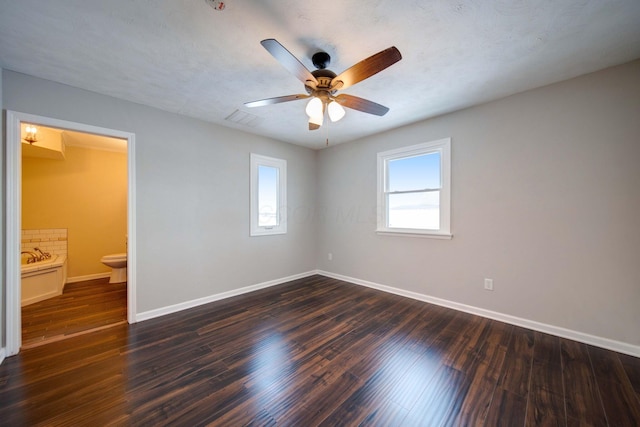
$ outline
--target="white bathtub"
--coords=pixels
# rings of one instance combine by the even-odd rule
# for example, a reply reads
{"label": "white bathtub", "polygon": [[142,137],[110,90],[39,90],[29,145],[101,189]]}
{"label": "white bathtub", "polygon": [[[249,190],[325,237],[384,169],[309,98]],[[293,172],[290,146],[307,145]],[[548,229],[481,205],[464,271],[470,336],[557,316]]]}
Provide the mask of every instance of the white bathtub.
{"label": "white bathtub", "polygon": [[21,265],[21,305],[24,306],[56,296],[61,295],[67,278],[67,269],[66,256],[62,255],[53,255],[52,258],[34,263]]}

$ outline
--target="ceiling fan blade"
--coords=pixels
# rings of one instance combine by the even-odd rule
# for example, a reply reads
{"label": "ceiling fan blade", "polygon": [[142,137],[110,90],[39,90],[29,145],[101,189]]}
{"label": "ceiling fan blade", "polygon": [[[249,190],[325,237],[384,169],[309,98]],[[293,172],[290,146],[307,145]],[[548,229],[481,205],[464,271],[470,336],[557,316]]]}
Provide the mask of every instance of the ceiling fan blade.
{"label": "ceiling fan blade", "polygon": [[292,101],[308,98],[310,97],[310,95],[302,94],[296,94],[294,95],[290,95],[271,98],[244,103],[245,107],[258,107],[263,106]]}
{"label": "ceiling fan blade", "polygon": [[309,129],[310,131],[319,129],[320,127],[320,125],[318,124],[309,122]]}
{"label": "ceiling fan blade", "polygon": [[266,39],[261,41],[262,46],[279,62],[290,72],[298,78],[302,82],[307,85],[314,87],[317,85],[317,80],[305,66],[292,54],[275,39]]}
{"label": "ceiling fan blade", "polygon": [[382,116],[386,114],[389,110],[389,108],[371,101],[358,97],[352,95],[344,94],[340,94],[333,98],[338,102],[338,103],[345,107],[356,110],[375,115]]}
{"label": "ceiling fan blade", "polygon": [[331,86],[332,89],[344,89],[372,76],[397,62],[402,58],[401,54],[397,48],[393,46],[362,60],[332,79]]}

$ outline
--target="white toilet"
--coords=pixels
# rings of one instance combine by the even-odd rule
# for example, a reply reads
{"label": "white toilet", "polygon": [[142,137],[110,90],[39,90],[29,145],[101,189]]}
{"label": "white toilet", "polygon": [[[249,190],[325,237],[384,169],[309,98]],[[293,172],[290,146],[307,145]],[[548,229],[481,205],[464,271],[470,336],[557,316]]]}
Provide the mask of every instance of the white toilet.
{"label": "white toilet", "polygon": [[127,281],[127,253],[116,254],[106,255],[101,258],[101,262],[106,265],[112,268],[112,270],[110,278],[109,283],[121,283]]}

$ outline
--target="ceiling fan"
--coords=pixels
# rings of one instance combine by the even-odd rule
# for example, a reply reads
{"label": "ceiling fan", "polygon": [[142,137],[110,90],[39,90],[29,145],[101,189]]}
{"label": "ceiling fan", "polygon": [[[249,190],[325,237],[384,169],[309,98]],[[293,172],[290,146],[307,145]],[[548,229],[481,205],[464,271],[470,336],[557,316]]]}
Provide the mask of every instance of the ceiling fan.
{"label": "ceiling fan", "polygon": [[339,90],[345,89],[372,76],[399,61],[402,57],[397,47],[391,47],[377,53],[359,62],[348,69],[337,75],[326,68],[330,61],[330,55],[325,52],[317,52],[312,57],[312,62],[317,69],[311,72],[292,54],[275,39],[266,39],[260,42],[264,48],[278,61],[304,84],[307,94],[300,94],[288,95],[244,103],[248,107],[256,107],[303,99],[312,98],[306,108],[306,112],[309,117],[309,130],[316,130],[321,126],[326,111],[332,121],[339,121],[345,114],[344,107],[380,116],[384,115],[389,111],[387,107],[362,98],[346,94],[335,94]]}

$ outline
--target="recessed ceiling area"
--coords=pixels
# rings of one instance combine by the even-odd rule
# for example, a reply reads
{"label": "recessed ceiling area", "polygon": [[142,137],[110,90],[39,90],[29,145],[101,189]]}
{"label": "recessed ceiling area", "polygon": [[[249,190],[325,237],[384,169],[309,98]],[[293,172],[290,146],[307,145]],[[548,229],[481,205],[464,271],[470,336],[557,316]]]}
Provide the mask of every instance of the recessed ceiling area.
{"label": "recessed ceiling area", "polygon": [[[542,2],[538,0],[381,1],[331,0],[320,2],[302,2],[294,0],[229,0],[223,10],[216,10],[204,0],[79,2],[22,0],[0,4],[0,68],[15,71],[315,149],[324,148],[327,136],[334,145],[640,58],[640,3],[636,0],[568,0],[560,2]],[[261,40],[274,37],[310,70],[315,70],[310,57],[320,50],[331,55],[330,70],[337,73],[392,45],[399,49],[403,60],[343,92],[390,107],[390,112],[380,117],[348,109],[344,119],[309,132],[304,100],[248,109],[244,102],[305,92],[303,85],[260,45]]]}

